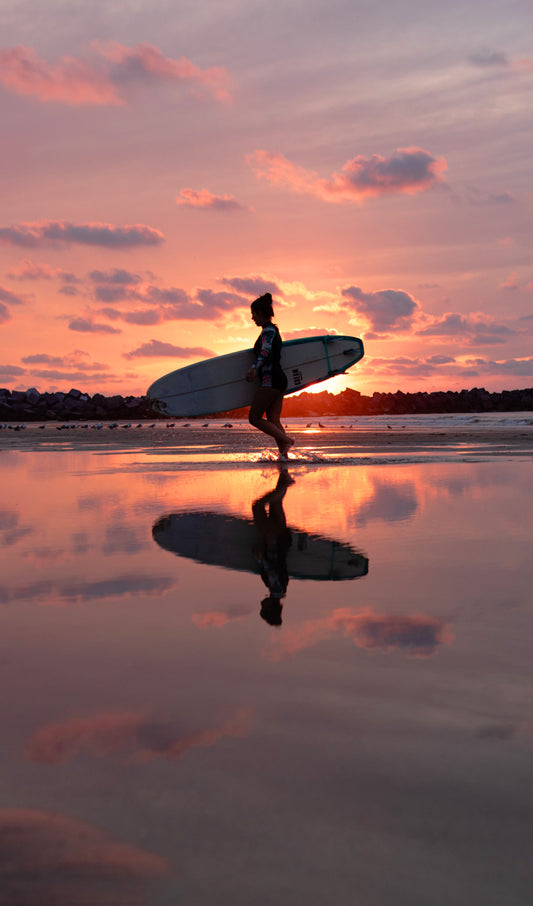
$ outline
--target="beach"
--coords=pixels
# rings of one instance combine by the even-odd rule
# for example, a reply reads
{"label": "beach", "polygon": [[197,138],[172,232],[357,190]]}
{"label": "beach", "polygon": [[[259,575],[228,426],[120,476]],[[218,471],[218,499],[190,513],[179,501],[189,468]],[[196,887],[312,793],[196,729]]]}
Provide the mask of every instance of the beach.
{"label": "beach", "polygon": [[[344,418],[297,419],[287,422],[286,429],[296,440],[289,458],[298,459],[308,451],[331,456],[331,451],[344,456],[367,455],[373,453],[410,454],[468,452],[480,451],[488,455],[518,455],[533,450],[533,413],[492,414],[475,416],[431,416],[415,418],[408,416],[349,419]],[[0,430],[0,450],[42,451],[55,450],[175,451],[208,449],[226,458],[236,455],[255,454],[274,449],[272,441],[242,420],[175,421],[170,428],[166,422],[148,420],[140,423],[105,422],[25,424],[15,423]]]}
{"label": "beach", "polygon": [[243,422],[110,423],[29,425],[0,429],[3,494],[0,506],[0,695],[4,742],[0,755],[4,792],[0,817],[10,841],[9,904],[34,902],[18,894],[31,873],[51,884],[58,902],[129,903],[255,906],[264,903],[353,906],[355,886],[361,902],[448,905],[525,906],[531,891],[530,836],[533,808],[527,794],[533,757],[531,635],[531,533],[533,426],[530,412],[368,420],[312,419],[287,422],[297,441],[288,463],[278,463],[272,443]]}

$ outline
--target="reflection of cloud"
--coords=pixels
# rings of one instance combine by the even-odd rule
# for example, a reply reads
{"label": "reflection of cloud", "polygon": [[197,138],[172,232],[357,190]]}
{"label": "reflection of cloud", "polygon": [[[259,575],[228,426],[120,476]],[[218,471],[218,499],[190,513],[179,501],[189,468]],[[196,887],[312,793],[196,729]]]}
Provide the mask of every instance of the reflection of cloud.
{"label": "reflection of cloud", "polygon": [[328,616],[322,619],[306,621],[294,629],[285,629],[283,635],[277,635],[269,656],[275,660],[310,647],[327,638],[333,633],[339,631],[352,639],[357,647],[385,652],[402,651],[413,657],[427,657],[435,654],[441,644],[450,644],[453,639],[444,622],[424,614],[405,615],[375,614],[370,607],[358,612],[345,607],[334,611]]}
{"label": "reflection of cloud", "polygon": [[16,512],[5,510],[0,510],[0,529],[2,546],[7,547],[13,546],[20,540],[33,533],[34,529],[29,526],[23,526],[19,525],[19,516]]}
{"label": "reflection of cloud", "polygon": [[127,576],[122,576],[90,582],[73,581],[59,584],[48,579],[16,587],[0,586],[0,603],[7,604],[17,601],[42,601],[47,604],[75,603],[106,598],[116,598],[142,596],[157,596],[165,594],[174,587],[174,579],[131,574]]}
{"label": "reflection of cloud", "polygon": [[393,483],[380,478],[373,478],[373,494],[357,511],[357,525],[365,525],[373,521],[397,522],[406,520],[413,516],[419,506],[414,483],[410,481],[397,482]]}
{"label": "reflection of cloud", "polygon": [[194,625],[201,629],[212,627],[220,628],[230,622],[244,619],[252,612],[252,608],[237,607],[221,610],[217,610],[201,612],[192,614],[191,619]]}
{"label": "reflection of cloud", "polygon": [[286,187],[293,191],[314,196],[328,202],[359,202],[367,198],[395,194],[416,194],[443,182],[443,172],[448,168],[444,158],[435,159],[428,151],[415,147],[396,150],[388,159],[374,153],[370,158],[359,155],[346,162],[340,172],[333,173],[329,179],[319,178],[317,174],[294,164],[281,154],[264,150],[255,150],[247,159],[257,177],[265,179],[272,184]]}
{"label": "reflection of cloud", "polygon": [[70,720],[46,725],[37,731],[28,742],[25,749],[27,757],[33,762],[48,764],[66,763],[82,750],[88,750],[97,756],[122,756],[129,760],[144,763],[160,758],[170,761],[180,759],[189,749],[211,747],[224,737],[245,737],[249,731],[251,712],[246,708],[239,708],[229,718],[212,727],[185,733],[170,724],[152,720],[143,712],[121,713],[108,713]]}
{"label": "reflection of cloud", "polygon": [[0,814],[0,858],[2,886],[0,902],[6,906],[110,906],[143,906],[146,902],[146,885],[161,878],[169,872],[169,866],[165,859],[129,844],[118,841],[102,830],[73,818],[47,812],[19,809],[1,809]]}

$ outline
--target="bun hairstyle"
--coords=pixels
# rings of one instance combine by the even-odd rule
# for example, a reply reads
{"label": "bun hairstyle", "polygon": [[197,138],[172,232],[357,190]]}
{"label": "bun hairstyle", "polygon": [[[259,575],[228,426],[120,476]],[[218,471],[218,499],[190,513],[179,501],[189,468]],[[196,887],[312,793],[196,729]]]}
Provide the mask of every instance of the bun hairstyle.
{"label": "bun hairstyle", "polygon": [[271,293],[265,293],[265,294],[256,299],[251,305],[251,309],[256,311],[271,319],[274,315],[272,297]]}

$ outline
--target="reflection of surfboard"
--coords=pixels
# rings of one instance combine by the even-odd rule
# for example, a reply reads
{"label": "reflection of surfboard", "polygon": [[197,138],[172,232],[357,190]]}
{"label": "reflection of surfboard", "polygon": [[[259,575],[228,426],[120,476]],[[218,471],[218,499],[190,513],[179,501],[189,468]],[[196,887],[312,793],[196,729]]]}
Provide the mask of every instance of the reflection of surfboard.
{"label": "reflection of surfboard", "polygon": [[[164,549],[205,564],[220,566],[239,571],[259,572],[259,559],[254,553],[254,545],[261,547],[261,537],[252,520],[213,512],[181,512],[162,517],[153,527],[153,538]],[[367,558],[346,544],[321,536],[290,528],[292,541],[286,557],[288,575],[293,578],[323,580],[353,579],[366,575],[368,568]]]}
{"label": "reflection of surfboard", "polygon": [[[148,389],[147,395],[155,409],[167,415],[178,416],[206,415],[250,405],[256,386],[256,382],[248,383],[244,378],[256,358],[252,348],[241,351],[211,358],[176,370],[156,380]],[[287,395],[344,372],[364,356],[362,340],[352,337],[326,335],[287,341],[282,343],[281,364],[288,378]]]}

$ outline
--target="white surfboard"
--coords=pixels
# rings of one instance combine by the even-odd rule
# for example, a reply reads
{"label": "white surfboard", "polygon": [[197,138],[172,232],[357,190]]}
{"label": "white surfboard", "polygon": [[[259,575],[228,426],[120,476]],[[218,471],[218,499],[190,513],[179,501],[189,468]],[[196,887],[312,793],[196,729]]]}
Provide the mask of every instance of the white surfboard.
{"label": "white surfboard", "polygon": [[[250,405],[257,383],[245,381],[245,374],[257,358],[252,348],[212,358],[176,370],[158,379],[149,387],[147,394],[155,410],[169,416],[203,416]],[[282,343],[281,365],[288,378],[287,395],[345,372],[364,356],[362,339],[347,336],[323,335],[286,341]]]}

